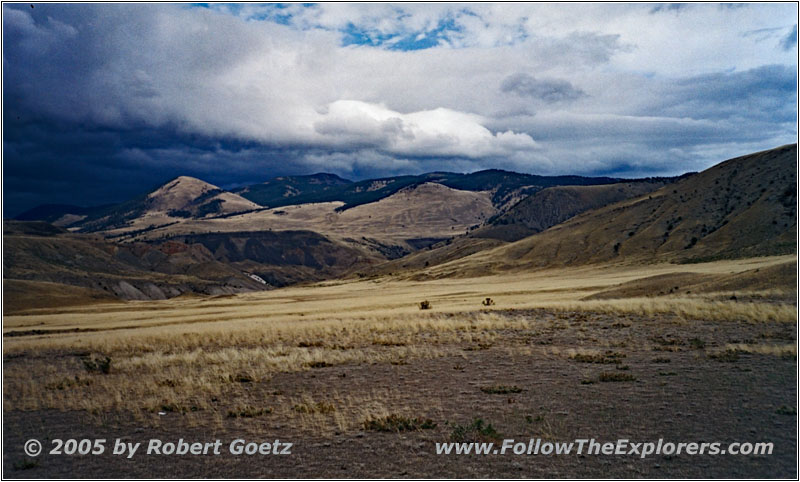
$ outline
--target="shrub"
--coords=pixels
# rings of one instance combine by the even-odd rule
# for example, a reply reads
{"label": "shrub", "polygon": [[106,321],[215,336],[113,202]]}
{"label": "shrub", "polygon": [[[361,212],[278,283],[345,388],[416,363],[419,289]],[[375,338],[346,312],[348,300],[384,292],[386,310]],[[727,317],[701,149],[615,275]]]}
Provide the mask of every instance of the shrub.
{"label": "shrub", "polygon": [[106,374],[110,373],[111,358],[107,356],[90,356],[82,358],[82,361],[85,369],[89,372]]}
{"label": "shrub", "polygon": [[482,305],[485,306],[491,306],[495,305],[495,303],[493,299],[489,297],[487,297],[482,301]]}
{"label": "shrub", "polygon": [[431,309],[431,305],[429,301],[427,300],[425,300],[419,303],[419,309],[422,310],[426,310]]}
{"label": "shrub", "polygon": [[478,351],[487,350],[493,346],[493,344],[488,342],[479,342],[474,345],[473,345],[468,346],[462,349],[465,351]]}
{"label": "shrub", "polygon": [[430,419],[414,418],[407,417],[395,414],[392,414],[384,417],[372,418],[367,419],[364,423],[364,429],[381,432],[393,432],[416,431],[435,428],[438,425]]}
{"label": "shrub", "polygon": [[300,341],[297,346],[302,348],[317,347],[323,347],[324,343],[320,341]]}
{"label": "shrub", "polygon": [[636,377],[632,375],[627,373],[613,372],[605,372],[600,374],[598,380],[601,382],[612,382],[635,381]]}
{"label": "shrub", "polygon": [[81,386],[87,386],[92,384],[92,378],[81,379],[77,374],[74,378],[65,378],[57,382],[49,383],[45,385],[46,388],[56,390],[63,390],[74,387]]}
{"label": "shrub", "polygon": [[230,380],[233,381],[240,383],[251,383],[255,380],[254,379],[251,375],[244,373],[238,373],[229,377]]}
{"label": "shrub", "polygon": [[169,413],[179,413],[184,414],[188,412],[196,412],[201,410],[201,408],[195,405],[187,406],[180,404],[172,402],[166,402],[166,401],[161,404],[151,408],[152,411],[159,411]]}
{"label": "shrub", "polygon": [[272,413],[272,408],[257,408],[249,406],[245,406],[233,410],[229,410],[227,414],[228,418],[251,418]]}

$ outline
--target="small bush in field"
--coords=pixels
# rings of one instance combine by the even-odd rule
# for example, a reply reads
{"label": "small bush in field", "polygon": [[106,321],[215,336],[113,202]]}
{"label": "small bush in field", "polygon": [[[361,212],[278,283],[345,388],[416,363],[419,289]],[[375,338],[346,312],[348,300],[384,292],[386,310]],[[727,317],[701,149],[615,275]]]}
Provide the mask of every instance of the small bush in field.
{"label": "small bush in field", "polygon": [[107,356],[90,356],[82,358],[82,361],[85,369],[89,372],[101,373],[106,374],[110,373],[111,358]]}
{"label": "small bush in field", "polygon": [[614,382],[635,381],[636,377],[627,373],[611,372],[600,373],[598,380],[601,382]]}
{"label": "small bush in field", "polygon": [[416,431],[435,428],[437,424],[430,419],[412,418],[395,414],[392,414],[384,417],[372,418],[367,419],[364,423],[364,428],[367,430],[382,432],[393,432]]}

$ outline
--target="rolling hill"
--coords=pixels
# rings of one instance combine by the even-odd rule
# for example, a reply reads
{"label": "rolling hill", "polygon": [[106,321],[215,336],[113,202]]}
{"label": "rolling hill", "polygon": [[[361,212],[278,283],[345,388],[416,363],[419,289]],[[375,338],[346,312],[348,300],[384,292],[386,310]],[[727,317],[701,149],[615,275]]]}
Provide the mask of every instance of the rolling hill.
{"label": "rolling hill", "polygon": [[668,179],[647,179],[634,182],[599,185],[577,186],[557,186],[546,188],[524,198],[504,212],[500,212],[475,229],[471,229],[465,234],[431,245],[429,249],[416,251],[400,259],[391,261],[370,269],[368,273],[373,275],[418,270],[449,262],[535,234],[564,221],[582,212],[653,191],[666,184]]}
{"label": "rolling hill", "polygon": [[[74,234],[42,222],[3,221],[4,254],[3,259],[3,280],[5,299],[4,311],[8,312],[23,308],[35,308],[54,304],[80,304],[88,300],[101,300],[112,298],[144,300],[149,299],[164,299],[188,293],[216,295],[267,289],[265,285],[234,268],[215,260],[210,252],[199,245],[188,245],[174,242],[157,245],[138,243],[123,245],[106,241],[99,236]],[[51,292],[61,294],[52,298],[41,294]]]}
{"label": "rolling hill", "polygon": [[92,207],[50,204],[38,206],[19,215],[14,219],[20,221],[43,221],[79,232],[99,232],[128,227],[139,230],[154,226],[175,222],[184,219],[199,219],[229,215],[261,208],[262,207],[235,194],[223,190],[218,187],[195,178],[184,176],[180,176],[147,193],[121,203]]}
{"label": "rolling hill", "polygon": [[241,197],[198,179],[186,176],[180,176],[146,194],[120,204],[96,211],[86,218],[69,226],[81,232],[90,232],[107,231],[118,228],[131,227],[139,231],[189,218],[196,219],[225,215],[259,209],[258,205]]}
{"label": "rolling hill", "polygon": [[732,159],[663,187],[649,194],[585,212],[547,230],[507,245],[478,253],[431,269],[425,276],[465,276],[491,273],[500,270],[523,270],[546,267],[615,262],[630,263],[646,263],[658,261],[688,263],[722,259],[797,253],[797,203],[796,171],[797,145],[789,145]]}
{"label": "rolling hill", "polygon": [[270,289],[300,282],[328,279],[384,260],[366,248],[352,247],[309,231],[260,232],[192,235],[156,243],[120,243],[107,240],[97,235],[71,233],[44,222],[4,221],[3,281],[7,312],[30,308],[76,304],[117,298],[131,300],[165,299],[186,294],[218,295]]}
{"label": "rolling hill", "polygon": [[[400,275],[416,279],[475,276],[507,271],[590,264],[671,262],[684,263],[796,252],[796,145],[791,145],[726,161],[702,172],[675,178],[615,182],[612,178],[543,177],[492,170],[469,174],[440,173],[352,182],[328,174],[282,178],[234,194],[194,178],[182,176],[125,203],[94,208],[50,205],[31,210],[21,217],[28,219],[42,218],[61,227],[43,222],[4,222],[4,291],[14,294],[14,306],[35,305],[46,290],[56,293],[51,303],[91,302],[115,297],[126,299],[161,299],[188,293],[219,294],[268,289],[297,283],[353,276]],[[320,202],[282,205],[266,208],[245,197],[261,193],[260,202],[295,202],[306,199],[337,199]]]}
{"label": "rolling hill", "polygon": [[654,191],[668,182],[664,180],[644,180],[646,181],[596,185],[560,186],[549,187],[528,196],[500,215],[492,219],[484,226],[471,232],[468,236],[479,238],[492,238],[507,241],[515,241],[547,229],[583,212]]}
{"label": "rolling hill", "polygon": [[[251,231],[273,229],[310,230],[328,234],[342,230],[342,220],[350,237],[371,237],[400,229],[404,234],[394,233],[389,237],[402,243],[407,239],[430,239],[455,236],[505,210],[530,194],[557,185],[606,185],[620,180],[612,178],[593,178],[577,176],[541,176],[498,170],[486,170],[467,174],[436,172],[412,176],[400,176],[352,182],[332,174],[323,173],[306,176],[284,176],[229,192],[195,178],[180,176],[149,192],[119,204],[88,208],[65,205],[43,205],[23,213],[17,220],[39,220],[57,224],[75,232],[90,233],[97,232],[126,241],[152,239],[158,236],[217,231]],[[453,205],[453,209],[438,210],[439,217],[424,213],[416,201],[442,206]],[[473,206],[474,215],[464,214],[463,206],[467,198],[489,200]],[[313,206],[310,210],[303,208],[302,222],[297,219],[287,224],[298,206]],[[237,216],[237,223],[205,222]],[[413,242],[407,247],[428,246],[429,242]],[[274,215],[291,214],[275,223]],[[411,224],[429,227],[425,229],[408,229]],[[327,229],[332,218],[339,228]],[[432,198],[430,192],[436,189],[438,198]],[[445,211],[462,212],[456,217]],[[266,217],[258,213],[272,209]],[[395,202],[398,197],[405,199],[405,203]],[[242,226],[251,219],[256,224]],[[236,230],[227,224],[237,224]],[[239,214],[256,214],[243,217]]]}
{"label": "rolling hill", "polygon": [[[388,257],[391,259],[436,242],[465,232],[471,227],[482,223],[497,212],[492,203],[488,192],[461,191],[433,183],[423,183],[404,188],[392,195],[371,203],[359,205],[342,211],[343,202],[312,203],[260,209],[232,215],[201,218],[160,218],[156,223],[153,216],[136,218],[129,221],[128,225],[103,231],[104,235],[123,241],[160,241],[193,234],[269,231],[312,231],[341,242],[363,245],[365,240],[374,240],[378,245],[393,246],[397,252]],[[384,249],[376,246],[377,252],[385,254]]]}
{"label": "rolling hill", "polygon": [[619,179],[603,177],[561,176],[542,176],[492,169],[467,174],[440,172],[372,179],[353,182],[331,174],[316,174],[308,176],[296,176],[278,177],[263,183],[245,187],[232,191],[262,206],[271,208],[306,203],[341,202],[337,210],[342,211],[361,205],[379,201],[404,189],[427,183],[434,183],[462,191],[488,191],[492,193],[491,200],[497,209],[502,209],[517,201],[526,195],[544,188],[557,185],[584,185],[607,184],[621,181]]}

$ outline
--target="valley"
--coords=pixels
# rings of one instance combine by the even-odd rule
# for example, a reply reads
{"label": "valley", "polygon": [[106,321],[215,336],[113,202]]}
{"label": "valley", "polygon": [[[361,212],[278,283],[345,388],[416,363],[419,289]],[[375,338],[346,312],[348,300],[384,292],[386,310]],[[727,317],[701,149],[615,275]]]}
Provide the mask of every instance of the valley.
{"label": "valley", "polygon": [[[795,475],[797,375],[796,146],[786,146],[723,162],[705,171],[677,178],[532,188],[509,206],[497,201],[504,186],[470,191],[431,181],[405,186],[376,200],[346,207],[347,199],[251,208],[249,200],[193,179],[178,178],[137,201],[85,215],[55,210],[47,220],[4,221],[4,445],[4,476],[222,477],[786,477]],[[236,456],[147,458],[25,456],[21,447],[30,436],[43,440],[62,438],[190,439],[194,441],[276,438],[296,444],[292,457],[244,464]],[[593,437],[599,440],[770,442],[774,454],[754,456],[523,456],[435,455],[436,443],[541,439],[555,443]],[[320,197],[350,184],[326,178]]]}

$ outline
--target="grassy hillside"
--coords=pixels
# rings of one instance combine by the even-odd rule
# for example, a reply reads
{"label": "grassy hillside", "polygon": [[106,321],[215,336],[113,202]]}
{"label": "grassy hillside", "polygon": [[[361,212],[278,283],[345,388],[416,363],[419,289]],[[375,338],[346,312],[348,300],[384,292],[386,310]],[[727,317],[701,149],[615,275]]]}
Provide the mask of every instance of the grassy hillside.
{"label": "grassy hillside", "polygon": [[436,270],[436,276],[464,275],[491,272],[497,269],[525,269],[534,267],[575,265],[604,262],[651,262],[655,260],[689,263],[709,260],[796,253],[797,200],[796,181],[797,145],[788,145],[726,161],[646,195],[584,213],[545,231],[505,246],[471,256],[462,260],[447,264]]}
{"label": "grassy hillside", "polygon": [[171,242],[158,245],[139,243],[120,245],[108,242],[97,236],[69,234],[57,228],[44,229],[45,223],[33,223],[4,221],[3,267],[5,311],[29,308],[46,307],[112,298],[145,300],[171,298],[185,293],[220,294],[267,289],[265,285],[252,279],[233,267],[215,260],[212,254],[201,246]]}
{"label": "grassy hillside", "polygon": [[416,251],[398,260],[393,260],[370,269],[368,273],[372,275],[419,270],[460,259],[476,253],[527,237],[564,221],[582,212],[653,191],[667,183],[668,179],[653,179],[645,181],[599,185],[577,186],[556,186],[543,189],[523,199],[507,210],[491,218],[479,228],[471,230],[467,233],[435,244],[424,250]]}
{"label": "grassy hillside", "polygon": [[465,233],[471,226],[482,223],[496,213],[488,192],[458,191],[436,183],[424,183],[403,189],[392,195],[375,202],[364,204],[342,211],[342,202],[305,204],[258,210],[231,216],[197,219],[183,219],[150,227],[153,217],[139,218],[132,226],[103,233],[123,241],[158,241],[192,234],[270,231],[313,231],[329,238],[348,243],[362,244],[375,242],[390,249],[392,254],[376,244],[377,252],[386,258],[392,259],[447,238]]}
{"label": "grassy hillside", "polygon": [[189,245],[200,245],[209,251],[215,260],[235,268],[240,271],[255,274],[272,286],[278,287],[301,282],[316,281],[333,278],[342,274],[384,260],[372,250],[334,241],[320,234],[310,231],[258,231],[254,232],[209,233],[180,236],[173,239]]}
{"label": "grassy hillside", "polygon": [[43,222],[4,221],[4,292],[7,296],[5,307],[12,310],[76,304],[114,298],[143,300],[169,298],[188,293],[217,295],[268,289],[289,284],[333,278],[347,272],[360,269],[384,259],[370,243],[341,243],[311,231],[267,231],[193,234],[153,243],[120,243],[107,240],[98,235],[73,234]]}
{"label": "grassy hillside", "polygon": [[515,241],[547,229],[583,212],[648,193],[665,185],[667,181],[659,180],[609,184],[602,185],[556,186],[547,188],[528,196],[505,212],[493,219],[486,225],[470,233],[470,237],[491,238],[507,241]]}

